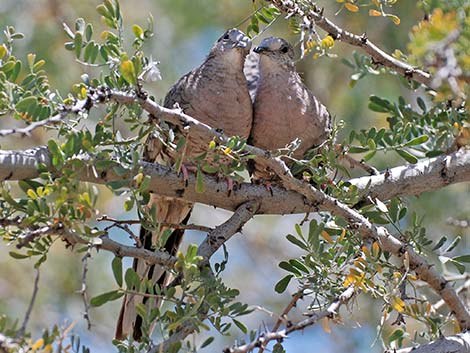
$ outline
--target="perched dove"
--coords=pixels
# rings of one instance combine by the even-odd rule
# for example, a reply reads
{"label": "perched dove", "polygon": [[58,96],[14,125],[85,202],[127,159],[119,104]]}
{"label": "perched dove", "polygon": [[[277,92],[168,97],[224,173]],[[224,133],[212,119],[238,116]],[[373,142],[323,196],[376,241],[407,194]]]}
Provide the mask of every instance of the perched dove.
{"label": "perched dove", "polygon": [[[239,136],[248,139],[252,124],[252,105],[243,71],[245,59],[251,47],[251,41],[245,34],[237,29],[229,29],[216,41],[205,61],[174,84],[165,98],[164,105],[169,108],[179,107],[187,114],[212,127],[222,129],[227,136]],[[193,158],[206,151],[210,141],[203,141],[200,136],[192,136],[191,132],[175,131],[176,141],[184,134],[186,139],[183,151],[176,151],[167,147],[155,135],[147,141],[144,153],[144,160],[173,166],[182,157],[184,164],[191,164]],[[116,338],[123,339],[130,334],[138,341],[142,335],[142,318],[136,314],[137,303],[144,303],[148,309],[160,306],[160,300],[127,294],[123,303],[116,331]],[[173,224],[187,223],[193,205],[182,200],[152,195],[148,207],[156,206],[157,221]],[[148,265],[144,261],[135,259],[133,267],[139,276],[149,278],[162,289],[170,283],[172,277],[159,265]],[[164,230],[172,227],[160,226],[160,232],[151,232],[142,228],[140,236],[144,247],[148,249],[154,248]],[[175,255],[183,237],[183,229],[173,229],[165,245],[165,249],[171,254]]]}
{"label": "perched dove", "polygon": [[[294,51],[291,45],[282,38],[271,37],[265,39],[254,50],[259,56],[259,75],[254,99],[253,126],[249,142],[258,147],[269,150],[283,148],[296,139],[300,139],[300,145],[293,153],[293,158],[300,158],[311,148],[322,144],[329,137],[331,129],[331,118],[326,108],[303,83],[294,66]],[[269,181],[271,177],[269,171],[262,163],[256,162],[254,165],[253,178]]]}

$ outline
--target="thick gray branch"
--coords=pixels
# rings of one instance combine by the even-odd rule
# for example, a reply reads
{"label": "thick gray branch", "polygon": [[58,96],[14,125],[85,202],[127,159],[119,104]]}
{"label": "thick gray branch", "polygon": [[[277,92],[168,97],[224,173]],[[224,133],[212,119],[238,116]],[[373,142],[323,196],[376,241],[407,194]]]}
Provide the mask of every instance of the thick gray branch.
{"label": "thick gray branch", "polygon": [[[210,176],[203,176],[206,190],[203,194],[195,191],[196,177],[190,173],[187,186],[182,178],[168,168],[160,165],[141,162],[145,174],[151,176],[150,191],[166,196],[182,198],[189,201],[211,205],[233,211],[240,205],[254,199],[261,203],[257,214],[290,214],[314,211],[314,207],[306,201],[304,195],[273,185],[271,194],[264,186],[243,183],[228,195],[227,184],[223,181],[218,181]],[[395,196],[410,195],[417,195],[421,193],[438,189],[450,184],[470,181],[470,151],[463,149],[452,154],[418,162],[414,165],[401,166],[391,169],[376,176],[368,176],[349,180],[361,191],[368,190],[366,196],[386,200]],[[20,151],[0,151],[0,180],[18,180],[31,179],[38,176],[37,167],[38,163],[43,163],[52,168],[49,154],[46,147]],[[82,172],[79,176],[81,180],[100,184],[132,177],[131,175],[117,176],[112,170],[97,176],[91,169]]]}
{"label": "thick gray branch", "polygon": [[459,353],[466,353],[470,352],[470,331],[460,333],[452,336],[442,337],[435,341],[430,343],[421,345],[416,347],[412,347],[396,350],[390,351],[385,352],[387,353],[407,353],[411,352],[416,353],[442,353],[446,352]]}
{"label": "thick gray branch", "polygon": [[351,183],[355,185],[361,190],[368,189],[367,196],[374,198],[378,198],[382,200],[387,200],[397,196],[410,195],[418,195],[427,191],[436,190],[451,184],[470,181],[470,149],[462,149],[454,153],[427,160],[423,160],[414,165],[410,165],[393,168],[379,175],[363,177],[350,180]]}

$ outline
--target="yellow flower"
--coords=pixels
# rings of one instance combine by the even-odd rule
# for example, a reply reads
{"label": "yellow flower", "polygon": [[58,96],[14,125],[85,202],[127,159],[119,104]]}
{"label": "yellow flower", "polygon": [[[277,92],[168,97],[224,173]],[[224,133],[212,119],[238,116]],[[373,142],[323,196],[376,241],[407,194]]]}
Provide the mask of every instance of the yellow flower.
{"label": "yellow flower", "polygon": [[332,36],[329,35],[322,39],[321,43],[322,47],[329,48],[333,47],[334,45],[334,40]]}

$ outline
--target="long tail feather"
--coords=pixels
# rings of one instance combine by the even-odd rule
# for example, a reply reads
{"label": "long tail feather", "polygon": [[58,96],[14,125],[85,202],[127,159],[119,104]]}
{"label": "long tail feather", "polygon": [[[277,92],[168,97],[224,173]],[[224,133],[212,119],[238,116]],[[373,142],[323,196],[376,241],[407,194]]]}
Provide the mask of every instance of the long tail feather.
{"label": "long tail feather", "polygon": [[[149,312],[152,308],[161,306],[161,300],[137,295],[125,294],[116,329],[115,338],[122,340],[132,334],[135,340],[140,341],[142,334],[142,318],[136,313],[136,305],[142,303],[147,306]],[[154,196],[151,202],[157,204],[157,221],[175,224],[186,224],[189,219],[192,208],[192,205],[184,201],[166,198],[164,197]],[[134,259],[133,268],[140,277],[150,279],[161,288],[165,287],[172,281],[171,274],[162,267],[154,264],[150,265],[139,259]],[[172,255],[176,254],[183,238],[184,230],[178,229],[173,230],[164,247],[165,250]],[[145,249],[152,249],[157,242],[158,234],[146,230],[142,227],[140,233],[140,238]],[[163,227],[159,233],[162,234],[164,229],[169,227]]]}

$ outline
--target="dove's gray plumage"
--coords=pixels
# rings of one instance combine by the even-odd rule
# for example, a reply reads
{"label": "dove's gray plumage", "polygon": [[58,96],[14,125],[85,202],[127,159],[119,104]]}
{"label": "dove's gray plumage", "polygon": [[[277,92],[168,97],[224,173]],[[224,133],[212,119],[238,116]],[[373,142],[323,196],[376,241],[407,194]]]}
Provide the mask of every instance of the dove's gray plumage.
{"label": "dove's gray plumage", "polygon": [[253,103],[254,101],[257,87],[259,79],[259,55],[252,50],[246,58],[244,68],[244,72],[247,82],[250,95]]}
{"label": "dove's gray plumage", "polygon": [[[259,57],[259,75],[254,102],[254,108],[253,126],[250,138],[251,144],[264,149],[271,150],[283,148],[298,137],[301,141],[300,147],[292,154],[296,158],[301,158],[309,148],[323,144],[329,136],[331,129],[331,118],[326,108],[303,83],[294,66],[294,52],[292,47],[286,40],[279,38],[271,37],[263,40],[255,50]],[[263,164],[255,163],[254,179],[271,179]]]}
{"label": "dove's gray plumage", "polygon": [[[164,106],[170,108],[178,106],[187,114],[212,127],[222,129],[227,136],[238,136],[248,138],[252,124],[252,105],[243,71],[244,62],[251,46],[249,38],[238,29],[230,29],[219,38],[202,64],[184,76],[172,86],[165,99]],[[186,132],[176,131],[177,139],[179,134],[185,134],[186,142],[181,152],[167,147],[155,136],[147,141],[144,153],[144,161],[157,162],[172,166],[182,157],[185,164],[191,164],[193,158],[206,151],[210,141],[205,141],[199,136],[192,135],[189,129],[189,136]],[[142,319],[136,315],[135,305],[144,302],[148,308],[160,306],[160,301],[139,296],[126,295],[116,330],[116,338],[123,339],[132,333],[134,339],[139,340],[142,334]],[[157,221],[181,225],[188,220],[193,205],[182,200],[152,195],[149,207],[155,205],[157,209]],[[134,270],[142,277],[150,278],[161,287],[168,285],[171,277],[162,267],[154,265],[150,266],[139,260],[134,260]],[[173,230],[165,246],[166,250],[175,255],[183,235],[183,230]],[[157,242],[158,238],[167,227],[161,227],[160,233],[141,230],[141,239],[146,248],[152,248]]]}

